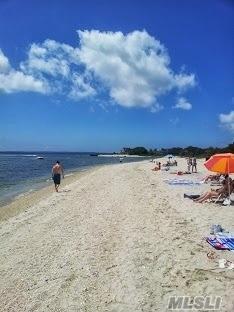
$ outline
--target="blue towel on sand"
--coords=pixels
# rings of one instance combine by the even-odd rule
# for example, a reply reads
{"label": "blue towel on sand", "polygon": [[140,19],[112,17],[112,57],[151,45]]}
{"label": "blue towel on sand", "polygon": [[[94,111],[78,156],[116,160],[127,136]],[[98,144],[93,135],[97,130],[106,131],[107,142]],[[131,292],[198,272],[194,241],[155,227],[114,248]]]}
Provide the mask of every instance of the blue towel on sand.
{"label": "blue towel on sand", "polygon": [[212,246],[216,249],[221,250],[234,250],[234,237],[229,237],[225,235],[218,235],[220,236],[212,237],[206,237],[206,241]]}

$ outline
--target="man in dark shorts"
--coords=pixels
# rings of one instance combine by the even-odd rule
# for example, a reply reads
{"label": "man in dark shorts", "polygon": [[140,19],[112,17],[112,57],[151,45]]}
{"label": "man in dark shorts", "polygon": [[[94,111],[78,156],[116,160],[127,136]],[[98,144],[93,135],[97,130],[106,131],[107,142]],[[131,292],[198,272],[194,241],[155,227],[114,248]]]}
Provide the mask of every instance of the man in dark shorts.
{"label": "man in dark shorts", "polygon": [[52,178],[54,182],[56,192],[58,192],[59,184],[60,186],[61,175],[62,175],[64,179],[64,171],[62,166],[58,160],[55,165],[52,168]]}

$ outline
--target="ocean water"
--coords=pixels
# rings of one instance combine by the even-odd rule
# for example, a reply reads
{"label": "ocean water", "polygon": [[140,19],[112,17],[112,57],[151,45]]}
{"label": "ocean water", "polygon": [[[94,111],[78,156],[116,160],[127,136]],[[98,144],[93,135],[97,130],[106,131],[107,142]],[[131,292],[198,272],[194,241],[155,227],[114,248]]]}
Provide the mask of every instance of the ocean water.
{"label": "ocean water", "polygon": [[[52,183],[51,178],[51,169],[53,164],[59,159],[65,170],[65,176],[73,173],[71,172],[83,171],[93,166],[119,163],[119,157],[102,157],[90,156],[90,153],[63,153],[41,152],[0,152],[0,204],[2,205],[23,193],[30,192]],[[140,161],[144,158],[124,157],[124,162]],[[43,159],[37,159],[37,157],[43,157]]]}

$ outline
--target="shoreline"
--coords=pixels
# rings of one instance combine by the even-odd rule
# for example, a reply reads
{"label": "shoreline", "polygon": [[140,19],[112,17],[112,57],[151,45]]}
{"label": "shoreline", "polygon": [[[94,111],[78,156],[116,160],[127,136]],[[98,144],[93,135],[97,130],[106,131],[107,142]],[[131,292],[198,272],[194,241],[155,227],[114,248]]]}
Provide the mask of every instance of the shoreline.
{"label": "shoreline", "polygon": [[[1,189],[0,196],[0,216],[1,214],[1,208],[6,206],[18,199],[19,197],[23,197],[29,194],[34,193],[43,189],[50,186],[51,183],[53,183],[49,170],[47,173],[43,172],[43,174],[36,177],[31,177],[29,176],[18,183],[12,184],[7,188],[3,183],[3,188]],[[65,180],[72,175],[75,175],[89,170],[93,168],[108,165],[112,165],[113,163],[103,162],[105,163],[98,163],[90,164],[83,166],[74,167],[74,168],[65,169]],[[135,157],[129,156],[129,158],[135,159],[129,162],[143,161],[143,159],[139,159],[139,157]],[[32,154],[27,156],[33,156]],[[118,162],[114,163],[118,165]],[[112,157],[107,156],[111,159]],[[127,162],[128,164],[128,159]]]}
{"label": "shoreline", "polygon": [[[18,189],[14,191],[11,190],[3,196],[3,198],[0,202],[0,209],[5,206],[11,203],[18,198],[19,198],[25,195],[36,192],[48,187],[52,184],[53,186],[53,182],[52,178],[49,178],[49,175],[44,175],[36,178],[31,179],[29,178],[25,180],[20,184]],[[97,167],[95,166],[87,166],[89,167],[85,167],[85,169],[80,169],[83,167],[66,170],[67,174],[65,174],[65,180],[76,174],[84,172],[92,168]],[[18,185],[13,185],[16,186]],[[33,189],[32,187],[33,184]]]}
{"label": "shoreline", "polygon": [[[32,190],[23,190],[18,194],[9,199],[5,202],[0,203],[0,223],[9,219],[10,218],[15,216],[28,209],[29,207],[38,203],[49,196],[54,193],[54,184],[52,180],[50,181],[46,180],[46,181],[38,183],[36,188]],[[120,164],[118,163],[114,164],[98,164],[91,166],[85,167],[85,169],[78,168],[74,171],[69,170],[67,174],[65,174],[65,179],[61,179],[60,190],[72,183],[77,181],[80,178],[100,168],[107,166],[115,166]],[[130,163],[136,163],[140,161],[134,162],[134,161]],[[148,160],[143,160],[139,162],[147,161]]]}
{"label": "shoreline", "polygon": [[[39,187],[31,191],[23,191],[6,202],[0,205],[0,223],[9,219],[12,217],[16,216],[22,212],[26,211],[28,208],[38,203],[42,200],[48,197],[54,193],[54,184],[51,179],[51,182],[47,181],[41,183],[36,186]],[[68,172],[67,175],[65,173],[65,179],[61,179],[60,190],[72,183],[78,180],[78,179],[103,166],[108,166],[108,164],[103,165],[99,165],[91,166],[84,170],[80,170]]]}

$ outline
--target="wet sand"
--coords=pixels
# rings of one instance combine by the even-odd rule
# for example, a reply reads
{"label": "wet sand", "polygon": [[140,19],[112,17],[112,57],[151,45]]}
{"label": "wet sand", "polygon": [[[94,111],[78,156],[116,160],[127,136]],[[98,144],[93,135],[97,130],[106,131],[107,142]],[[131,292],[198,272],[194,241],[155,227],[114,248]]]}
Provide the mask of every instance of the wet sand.
{"label": "wet sand", "polygon": [[[4,204],[0,204],[0,222],[8,219],[26,210],[33,205],[37,204],[39,201],[48,197],[54,193],[54,185],[51,179],[51,185],[42,187],[39,189],[23,193],[15,197],[9,202]],[[77,180],[92,171],[98,168],[100,166],[96,166],[85,170],[67,174],[65,174],[65,179],[61,179],[61,188]]]}

